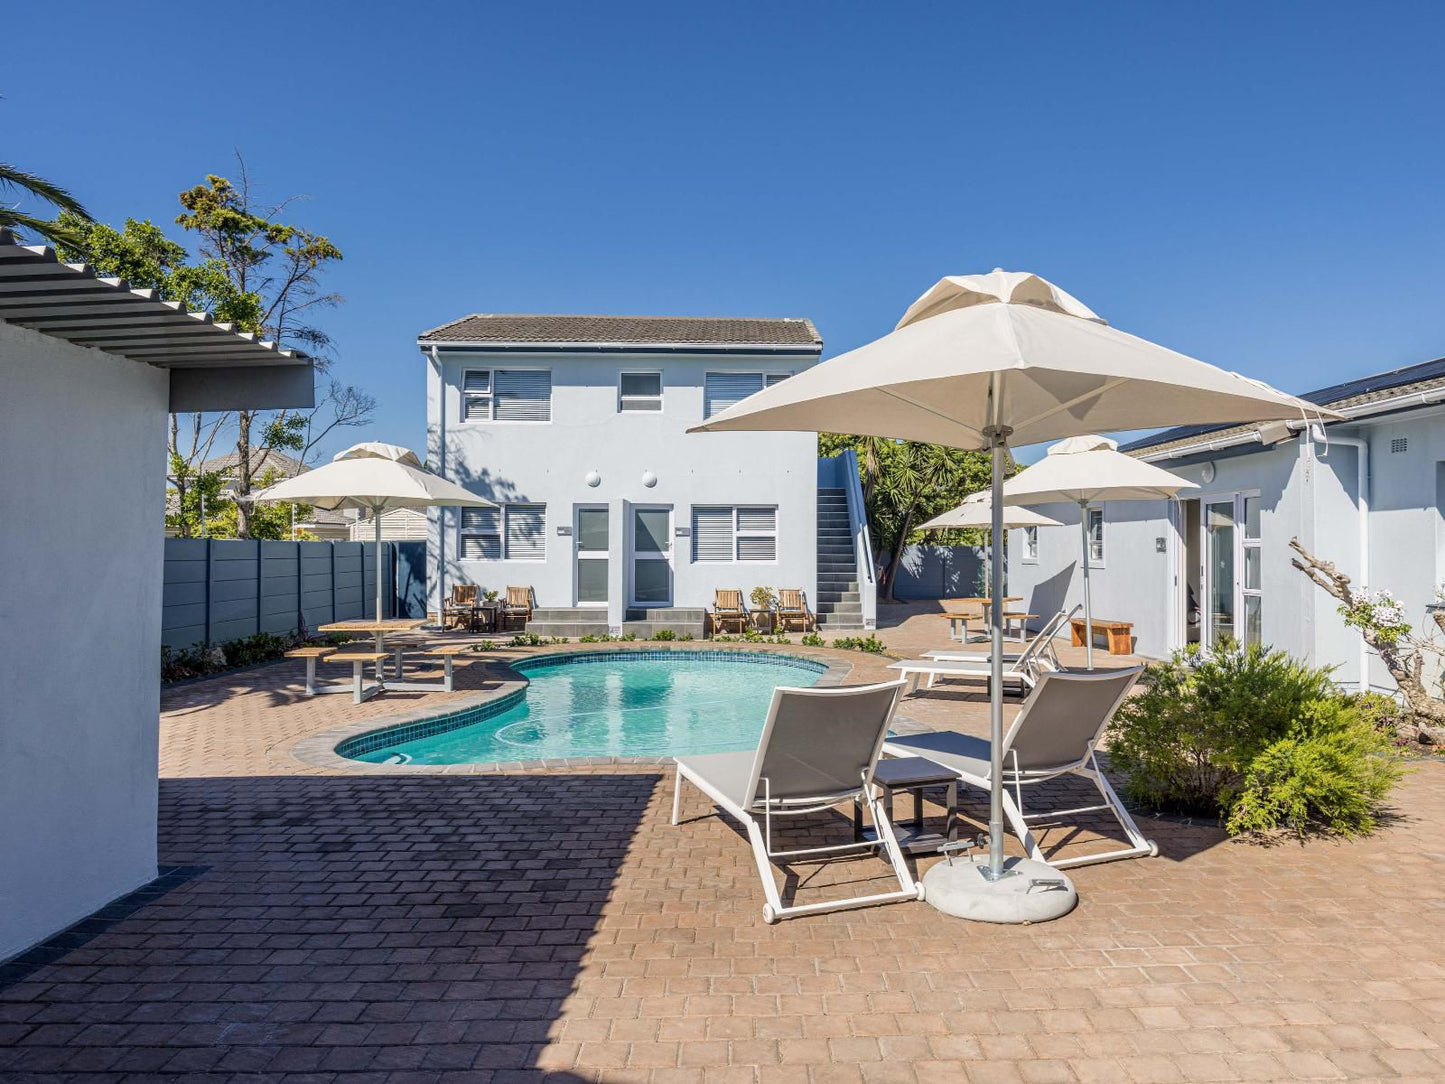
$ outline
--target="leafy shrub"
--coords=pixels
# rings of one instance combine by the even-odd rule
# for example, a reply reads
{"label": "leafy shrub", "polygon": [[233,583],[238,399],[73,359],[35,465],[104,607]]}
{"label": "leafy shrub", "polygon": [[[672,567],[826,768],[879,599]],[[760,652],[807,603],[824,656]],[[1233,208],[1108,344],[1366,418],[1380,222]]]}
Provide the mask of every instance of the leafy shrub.
{"label": "leafy shrub", "polygon": [[660,629],[650,638],[655,641],[672,641],[678,638],[675,631],[670,629]]}
{"label": "leafy shrub", "polygon": [[173,648],[163,645],[161,649],[160,674],[162,684],[210,675],[241,667],[256,665],[282,657],[285,652],[306,641],[299,633],[280,635],[262,632],[244,638],[218,643],[197,643],[185,648]]}
{"label": "leafy shrub", "polygon": [[481,640],[470,645],[470,650],[476,652],[484,652],[496,650],[498,644],[488,639]]}
{"label": "leafy shrub", "polygon": [[816,633],[807,633],[801,638],[801,642],[804,646],[817,647],[822,647],[826,646],[826,642],[822,636]]}
{"label": "leafy shrub", "polygon": [[851,637],[843,637],[835,638],[833,642],[833,648],[847,650],[856,650],[868,653],[881,654],[885,652],[885,645],[875,636],[870,634],[867,638]]}
{"label": "leafy shrub", "polygon": [[754,609],[761,611],[772,611],[777,601],[777,596],[771,587],[765,586],[758,586],[753,588],[750,594],[750,600]]}
{"label": "leafy shrub", "polygon": [[1125,792],[1132,800],[1158,810],[1222,817],[1231,833],[1268,833],[1283,829],[1300,833],[1311,827],[1347,836],[1371,830],[1377,808],[1399,776],[1399,765],[1389,753],[1390,739],[1361,711],[1356,699],[1334,689],[1328,668],[1313,668],[1279,651],[1229,645],[1206,654],[1193,647],[1147,669],[1138,692],[1121,707],[1109,729],[1110,762],[1126,776]]}
{"label": "leafy shrub", "polygon": [[690,641],[694,640],[693,634],[689,633],[682,633],[678,638],[679,641]]}
{"label": "leafy shrub", "polygon": [[524,632],[515,634],[509,642],[509,646],[516,647],[541,646],[548,642],[544,638],[537,634]]}

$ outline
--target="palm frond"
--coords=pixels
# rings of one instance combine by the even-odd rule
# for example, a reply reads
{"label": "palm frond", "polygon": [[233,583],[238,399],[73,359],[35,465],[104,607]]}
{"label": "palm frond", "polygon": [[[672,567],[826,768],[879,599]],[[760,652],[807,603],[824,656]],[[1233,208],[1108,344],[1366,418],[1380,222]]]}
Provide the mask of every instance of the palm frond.
{"label": "palm frond", "polygon": [[11,190],[20,190],[45,201],[62,210],[68,211],[88,221],[93,220],[91,215],[75,196],[65,189],[45,179],[6,163],[0,162],[0,187]]}
{"label": "palm frond", "polygon": [[0,228],[11,229],[23,239],[30,236],[38,237],[52,244],[68,246],[73,249],[84,248],[84,236],[67,226],[54,221],[42,219],[0,205]]}

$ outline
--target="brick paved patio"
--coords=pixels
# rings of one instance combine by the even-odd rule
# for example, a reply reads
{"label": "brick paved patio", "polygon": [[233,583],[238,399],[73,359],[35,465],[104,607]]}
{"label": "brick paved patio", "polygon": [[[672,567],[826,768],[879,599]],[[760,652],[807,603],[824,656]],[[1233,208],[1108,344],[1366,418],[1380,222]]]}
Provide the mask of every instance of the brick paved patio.
{"label": "brick paved patio", "polygon": [[[751,855],[739,834],[690,792],[684,826],[669,826],[670,781],[654,768],[622,767],[500,774],[330,773],[289,757],[296,740],[358,716],[378,719],[398,710],[398,696],[355,707],[344,697],[298,697],[299,668],[286,663],[167,692],[162,732],[161,863],[178,869],[168,890],[121,904],[51,950],[0,974],[0,1080],[43,1080],[526,1081],[685,1082],[1445,1080],[1445,949],[1432,924],[1444,911],[1445,768],[1428,763],[1401,789],[1399,818],[1368,842],[1265,848],[1229,843],[1214,829],[1148,821],[1162,857],[1075,869],[1081,906],[1063,921],[1029,928],[966,925],[916,903],[763,925]],[[984,700],[957,688],[906,702],[906,715],[922,724],[982,725]],[[864,860],[798,869],[802,893],[824,894],[884,871]],[[885,639],[908,652],[939,640],[938,619],[904,611]],[[477,663],[459,670],[458,693],[405,702],[404,711],[493,694],[498,686]],[[877,676],[883,663],[851,654],[854,681]],[[842,817],[827,815],[801,829],[810,835],[841,830]],[[1088,847],[1099,837],[1052,834],[1046,844]]]}

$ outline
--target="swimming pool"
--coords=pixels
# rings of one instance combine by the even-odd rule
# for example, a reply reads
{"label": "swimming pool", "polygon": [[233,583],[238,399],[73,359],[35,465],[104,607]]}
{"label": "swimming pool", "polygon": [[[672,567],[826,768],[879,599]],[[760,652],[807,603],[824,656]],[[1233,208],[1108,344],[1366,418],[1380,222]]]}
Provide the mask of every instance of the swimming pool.
{"label": "swimming pool", "polygon": [[631,650],[539,656],[512,664],[529,679],[529,686],[497,701],[441,717],[364,734],[341,743],[335,751],[343,757],[373,763],[446,764],[508,762],[588,757],[653,757],[738,750],[756,746],[775,686],[813,686],[828,667],[814,660],[761,652]]}

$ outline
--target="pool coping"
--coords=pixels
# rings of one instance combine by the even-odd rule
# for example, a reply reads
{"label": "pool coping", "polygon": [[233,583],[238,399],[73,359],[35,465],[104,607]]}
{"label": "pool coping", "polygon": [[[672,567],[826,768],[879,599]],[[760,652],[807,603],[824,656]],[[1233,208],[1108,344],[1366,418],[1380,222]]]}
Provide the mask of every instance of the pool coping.
{"label": "pool coping", "polygon": [[854,668],[852,663],[806,649],[776,650],[741,644],[718,645],[715,649],[702,643],[667,644],[647,641],[631,646],[586,644],[552,645],[522,657],[502,659],[478,653],[488,679],[497,680],[497,686],[447,701],[444,707],[436,704],[326,729],[298,740],[289,750],[292,757],[307,766],[351,774],[428,774],[455,775],[553,771],[560,768],[597,767],[660,767],[673,763],[673,756],[591,757],[558,758],[539,760],[435,765],[370,763],[343,756],[335,751],[343,742],[379,731],[461,713],[521,694],[531,682],[516,666],[541,657],[572,654],[631,654],[639,652],[754,654],[791,657],[827,666],[812,687],[840,687]]}

